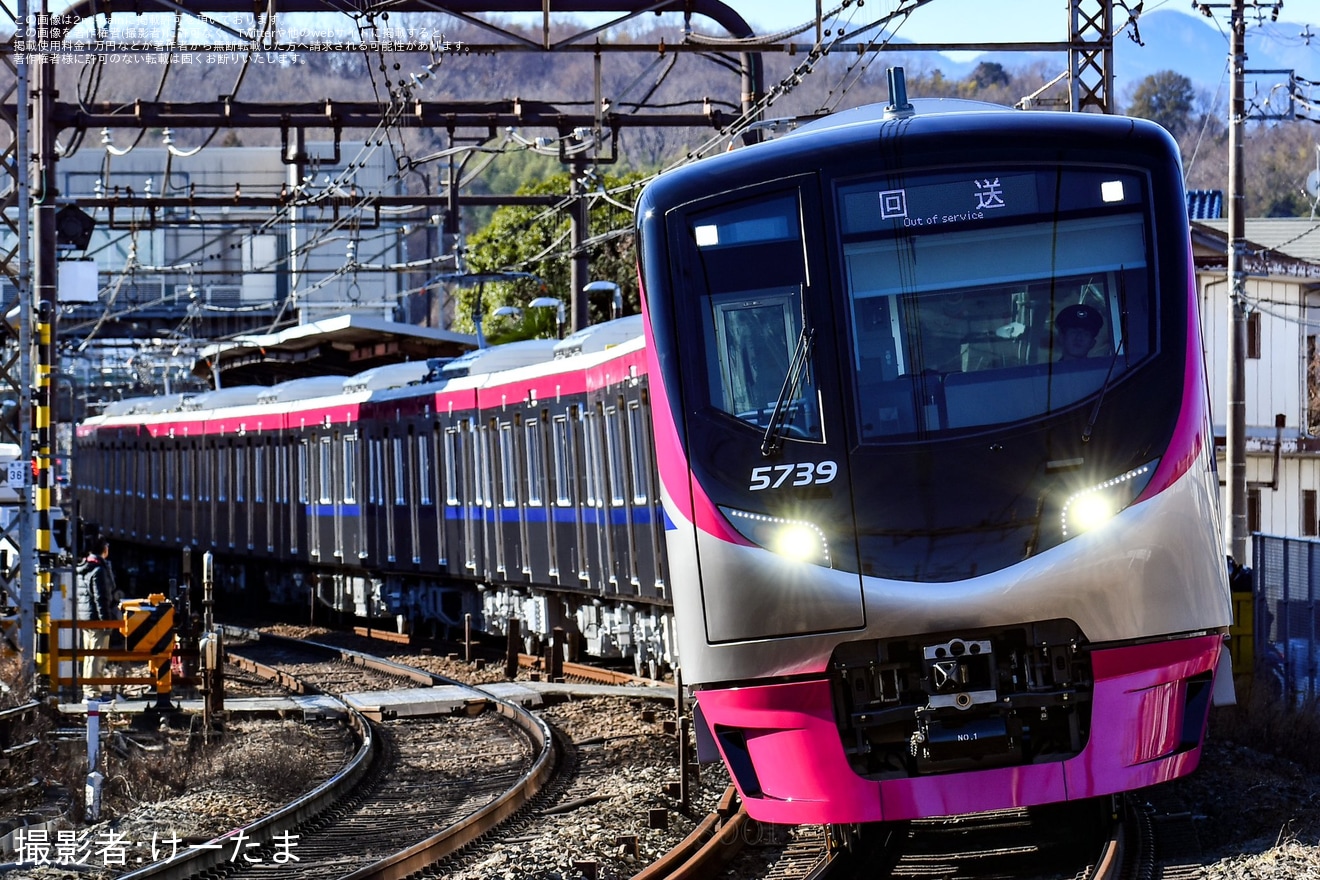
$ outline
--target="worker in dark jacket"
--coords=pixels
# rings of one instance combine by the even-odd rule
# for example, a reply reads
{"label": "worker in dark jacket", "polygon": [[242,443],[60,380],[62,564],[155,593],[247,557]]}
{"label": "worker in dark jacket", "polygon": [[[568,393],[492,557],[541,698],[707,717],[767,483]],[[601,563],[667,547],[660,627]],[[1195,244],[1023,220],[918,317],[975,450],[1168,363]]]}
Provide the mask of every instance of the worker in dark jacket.
{"label": "worker in dark jacket", "polygon": [[[109,561],[109,544],[106,536],[97,536],[90,545],[88,556],[77,566],[76,616],[80,621],[105,621],[118,619],[117,609],[113,604],[115,589],[113,573]],[[106,660],[105,656],[84,656],[82,661],[83,695],[85,699],[111,699],[107,687],[104,697],[100,685],[88,681],[105,676]],[[82,629],[80,643],[84,650],[107,650],[110,646],[111,629]]]}

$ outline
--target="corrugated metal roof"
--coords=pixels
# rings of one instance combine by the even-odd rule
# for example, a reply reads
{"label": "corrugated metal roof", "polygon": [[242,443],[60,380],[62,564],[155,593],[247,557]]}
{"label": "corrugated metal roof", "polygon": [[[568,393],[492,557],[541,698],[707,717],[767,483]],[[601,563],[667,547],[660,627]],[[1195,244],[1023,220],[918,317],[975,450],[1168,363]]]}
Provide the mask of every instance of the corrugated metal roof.
{"label": "corrugated metal roof", "polygon": [[[1305,218],[1250,218],[1245,221],[1245,237],[1250,243],[1296,259],[1320,265],[1320,220],[1312,220]],[[1197,222],[1227,236],[1229,231],[1227,219],[1198,220]]]}
{"label": "corrugated metal roof", "polygon": [[1223,192],[1219,190],[1188,190],[1186,196],[1188,215],[1190,219],[1201,220],[1221,218],[1223,214]]}

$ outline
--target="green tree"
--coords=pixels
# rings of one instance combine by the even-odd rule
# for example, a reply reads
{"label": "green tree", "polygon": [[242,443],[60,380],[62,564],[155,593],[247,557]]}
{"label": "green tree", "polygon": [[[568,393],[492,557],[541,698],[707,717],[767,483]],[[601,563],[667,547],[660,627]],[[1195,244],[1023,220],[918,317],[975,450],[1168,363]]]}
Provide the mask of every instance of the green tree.
{"label": "green tree", "polygon": [[1192,81],[1187,77],[1172,70],[1164,70],[1147,76],[1136,86],[1127,110],[1129,115],[1151,120],[1161,125],[1177,138],[1187,132],[1195,118],[1196,93]]}
{"label": "green tree", "polygon": [[[521,272],[533,277],[469,287],[458,291],[454,329],[473,330],[472,314],[479,295],[482,313],[488,315],[503,304],[523,309],[522,321],[491,322],[483,328],[492,343],[548,334],[554,327],[552,311],[526,308],[535,297],[548,296],[563,300],[566,311],[571,300],[568,198],[570,175],[561,172],[542,181],[518,188],[519,195],[564,195],[565,201],[555,208],[532,206],[505,206],[494,211],[488,224],[467,238],[467,270],[472,273]],[[588,187],[588,250],[591,280],[611,280],[619,285],[624,299],[624,314],[635,314],[640,308],[631,205],[636,197],[636,188],[615,192],[620,187],[639,183],[648,176],[636,171],[623,177],[601,176],[600,187]],[[587,303],[591,323],[609,319],[611,303],[597,297]]]}

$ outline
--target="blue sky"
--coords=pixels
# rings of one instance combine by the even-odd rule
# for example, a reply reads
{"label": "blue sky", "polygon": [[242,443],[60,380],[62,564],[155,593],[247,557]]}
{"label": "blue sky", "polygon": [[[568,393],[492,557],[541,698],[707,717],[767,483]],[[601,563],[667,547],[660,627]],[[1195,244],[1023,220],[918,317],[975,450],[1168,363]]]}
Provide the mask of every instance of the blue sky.
{"label": "blue sky", "polygon": [[[917,10],[899,30],[900,35],[914,41],[951,41],[956,42],[1065,40],[1067,36],[1066,3],[1061,0],[934,0]],[[789,27],[814,18],[816,6],[815,0],[725,0],[759,30],[768,31]],[[1313,29],[1320,35],[1320,0],[1284,0],[1280,20],[1313,24]],[[1144,7],[1145,14],[1160,9],[1171,9],[1186,15],[1188,27],[1215,27],[1213,21],[1191,11],[1191,0],[1148,0]],[[876,18],[900,5],[896,0],[872,0],[852,15]],[[822,0],[822,7],[827,11],[839,5],[838,0]],[[1221,22],[1227,20],[1226,9],[1214,10]]]}

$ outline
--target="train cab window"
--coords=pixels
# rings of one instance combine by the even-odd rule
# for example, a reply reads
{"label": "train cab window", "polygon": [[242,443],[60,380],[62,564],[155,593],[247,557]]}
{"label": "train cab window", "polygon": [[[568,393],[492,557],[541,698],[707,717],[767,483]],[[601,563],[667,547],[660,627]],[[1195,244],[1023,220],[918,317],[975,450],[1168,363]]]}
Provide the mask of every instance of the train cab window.
{"label": "train cab window", "polygon": [[803,290],[807,280],[798,195],[779,193],[692,215],[688,222],[706,295],[702,317],[709,405],[764,432],[777,419],[784,437],[817,441],[824,439],[820,406],[812,371],[810,328],[804,319]]}
{"label": "train cab window", "polygon": [[358,441],[355,435],[345,436],[343,442],[343,502],[348,503],[357,503],[357,449]]}
{"label": "train cab window", "polygon": [[524,425],[524,435],[526,458],[528,467],[527,482],[527,504],[532,507],[539,507],[543,505],[544,465],[544,451],[540,419],[528,419]]}
{"label": "train cab window", "polygon": [[1157,345],[1153,295],[1154,251],[1144,177],[1131,172],[1088,169],[1013,169],[988,176],[983,170],[845,185],[838,192],[853,376],[862,441],[970,429],[1040,417],[1081,403],[1149,357]]}
{"label": "train cab window", "polygon": [[575,471],[574,463],[573,437],[567,416],[555,416],[552,429],[553,439],[552,445],[555,486],[555,506],[564,507],[572,506],[574,502],[572,476]]}

